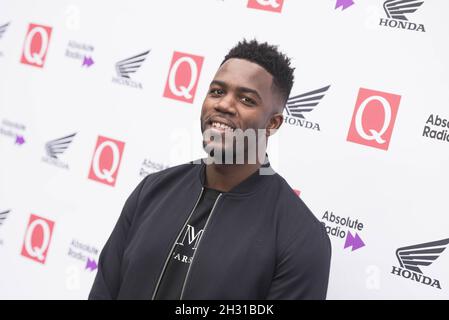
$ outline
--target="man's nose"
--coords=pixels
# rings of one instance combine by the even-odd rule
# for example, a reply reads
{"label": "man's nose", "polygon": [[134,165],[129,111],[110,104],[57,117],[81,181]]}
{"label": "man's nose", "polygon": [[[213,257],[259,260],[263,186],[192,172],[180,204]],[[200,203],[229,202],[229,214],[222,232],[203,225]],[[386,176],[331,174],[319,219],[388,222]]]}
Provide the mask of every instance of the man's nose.
{"label": "man's nose", "polygon": [[236,102],[234,98],[231,94],[227,94],[220,99],[215,106],[215,109],[220,112],[224,113],[235,114],[236,112],[235,106]]}

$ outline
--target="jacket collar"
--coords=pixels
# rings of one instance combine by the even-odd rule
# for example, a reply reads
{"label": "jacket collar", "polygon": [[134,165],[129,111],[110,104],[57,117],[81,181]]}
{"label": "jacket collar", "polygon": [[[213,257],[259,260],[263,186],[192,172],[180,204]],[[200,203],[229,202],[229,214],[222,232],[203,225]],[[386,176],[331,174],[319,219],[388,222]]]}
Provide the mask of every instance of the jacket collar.
{"label": "jacket collar", "polygon": [[[267,153],[264,162],[260,168],[255,172],[233,188],[225,194],[247,194],[255,192],[270,180],[270,179],[276,172],[272,168],[269,161]],[[205,174],[206,166],[205,162],[206,158],[202,158],[191,162],[191,163],[196,164],[196,169],[198,172],[198,181],[203,188],[205,184]]]}

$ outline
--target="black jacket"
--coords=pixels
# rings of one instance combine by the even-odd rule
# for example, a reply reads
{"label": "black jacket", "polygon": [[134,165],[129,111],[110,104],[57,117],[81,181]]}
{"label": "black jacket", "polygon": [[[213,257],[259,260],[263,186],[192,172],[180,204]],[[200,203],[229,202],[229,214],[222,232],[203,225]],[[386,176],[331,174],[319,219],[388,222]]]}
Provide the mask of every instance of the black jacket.
{"label": "black jacket", "polygon": [[[281,176],[276,173],[261,176],[257,171],[230,191],[221,195],[216,202],[203,233],[186,278],[181,299],[326,299],[331,253],[330,240],[321,224]],[[140,183],[127,200],[120,217],[100,256],[97,274],[88,299],[152,299],[174,243],[202,193],[205,176],[205,164],[195,161],[151,174]]]}

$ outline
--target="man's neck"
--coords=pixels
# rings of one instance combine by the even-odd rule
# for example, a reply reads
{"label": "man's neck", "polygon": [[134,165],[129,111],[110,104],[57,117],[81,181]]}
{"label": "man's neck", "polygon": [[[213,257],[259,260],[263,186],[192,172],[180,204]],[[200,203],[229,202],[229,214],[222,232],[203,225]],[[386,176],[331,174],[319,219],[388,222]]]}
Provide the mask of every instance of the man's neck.
{"label": "man's neck", "polygon": [[213,163],[206,166],[205,179],[205,185],[206,187],[218,190],[225,192],[229,191],[239,184],[258,170],[262,166],[258,161],[254,164],[217,164]]}

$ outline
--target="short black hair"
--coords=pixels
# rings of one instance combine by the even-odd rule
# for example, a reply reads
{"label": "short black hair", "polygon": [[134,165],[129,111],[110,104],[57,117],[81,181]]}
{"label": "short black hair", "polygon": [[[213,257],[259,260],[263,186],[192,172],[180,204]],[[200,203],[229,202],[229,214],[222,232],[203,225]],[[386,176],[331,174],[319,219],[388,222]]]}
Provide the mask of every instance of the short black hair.
{"label": "short black hair", "polygon": [[273,82],[279,91],[284,103],[286,102],[290,94],[294,81],[294,72],[295,68],[292,68],[290,59],[284,54],[278,51],[277,46],[270,45],[266,42],[260,43],[255,39],[248,42],[245,38],[231,49],[225,57],[221,64],[222,65],[228,60],[232,58],[244,59],[257,64],[262,67],[273,76]]}

